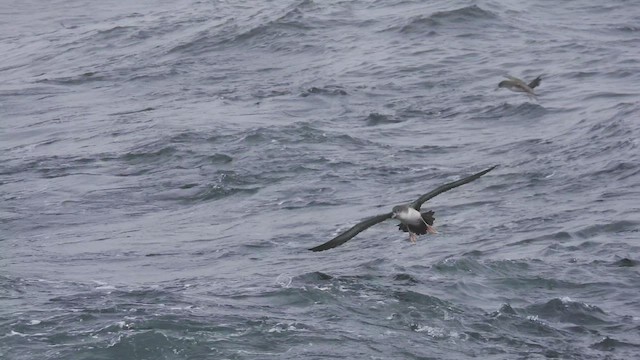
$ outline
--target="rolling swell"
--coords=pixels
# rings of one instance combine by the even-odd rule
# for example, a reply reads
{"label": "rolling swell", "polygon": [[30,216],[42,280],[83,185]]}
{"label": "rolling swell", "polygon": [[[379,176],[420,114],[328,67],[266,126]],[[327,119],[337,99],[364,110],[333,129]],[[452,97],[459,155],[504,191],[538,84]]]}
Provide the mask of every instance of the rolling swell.
{"label": "rolling swell", "polygon": [[496,19],[498,17],[490,11],[485,10],[476,5],[473,5],[452,10],[435,12],[428,16],[418,16],[411,18],[409,22],[398,30],[402,33],[422,32],[426,29],[443,27],[447,26],[456,27],[463,23],[466,26],[473,27],[476,25],[481,25],[486,22]]}

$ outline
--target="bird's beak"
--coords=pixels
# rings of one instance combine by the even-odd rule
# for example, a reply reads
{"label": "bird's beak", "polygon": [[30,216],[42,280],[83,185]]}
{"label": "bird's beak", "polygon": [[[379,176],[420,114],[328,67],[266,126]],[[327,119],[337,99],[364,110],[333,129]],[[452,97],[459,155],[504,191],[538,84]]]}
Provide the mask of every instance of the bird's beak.
{"label": "bird's beak", "polygon": [[397,213],[393,213],[391,217],[392,218],[396,218],[397,217]]}

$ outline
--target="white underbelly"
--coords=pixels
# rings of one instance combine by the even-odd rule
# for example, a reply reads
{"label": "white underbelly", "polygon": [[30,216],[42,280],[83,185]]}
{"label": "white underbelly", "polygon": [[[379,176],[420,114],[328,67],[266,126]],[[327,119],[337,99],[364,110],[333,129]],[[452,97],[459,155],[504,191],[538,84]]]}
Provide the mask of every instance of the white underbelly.
{"label": "white underbelly", "polygon": [[423,221],[420,212],[412,208],[409,208],[407,212],[402,214],[402,216],[398,217],[400,221],[406,224],[414,225],[418,225],[422,223]]}

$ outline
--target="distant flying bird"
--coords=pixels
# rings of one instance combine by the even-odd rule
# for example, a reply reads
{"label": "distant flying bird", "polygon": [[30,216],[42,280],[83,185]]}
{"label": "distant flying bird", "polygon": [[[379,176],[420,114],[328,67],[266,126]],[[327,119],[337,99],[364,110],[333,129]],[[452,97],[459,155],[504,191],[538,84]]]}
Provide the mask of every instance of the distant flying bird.
{"label": "distant flying bird", "polygon": [[421,205],[430,199],[442,193],[475,180],[479,178],[498,166],[497,165],[460,180],[445,184],[428,193],[421,196],[412,203],[405,205],[400,205],[393,207],[392,212],[371,217],[355,225],[346,231],[329,241],[325,243],[310,249],[312,251],[324,251],[338,246],[343,244],[361,232],[371,227],[388,219],[395,219],[400,220],[399,229],[404,232],[409,232],[409,239],[412,243],[416,243],[417,235],[422,235],[428,233],[437,233],[433,227],[434,220],[433,211],[420,212]]}
{"label": "distant flying bird", "polygon": [[541,81],[541,75],[539,76],[528,84],[522,80],[518,78],[511,76],[506,75],[509,80],[503,80],[498,84],[498,88],[505,88],[515,92],[522,92],[526,93],[530,97],[537,97],[533,89],[540,85]]}

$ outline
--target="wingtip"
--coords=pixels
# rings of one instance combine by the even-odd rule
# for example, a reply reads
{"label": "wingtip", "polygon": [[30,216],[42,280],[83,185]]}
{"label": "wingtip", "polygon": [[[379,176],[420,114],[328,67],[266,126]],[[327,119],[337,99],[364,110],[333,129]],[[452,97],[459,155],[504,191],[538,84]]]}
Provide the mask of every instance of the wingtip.
{"label": "wingtip", "polygon": [[499,164],[495,164],[497,165],[494,165],[469,177],[469,178],[473,179],[471,181],[479,178],[485,175],[493,170],[499,166]]}
{"label": "wingtip", "polygon": [[329,249],[331,248],[325,248],[313,247],[315,248],[310,248],[307,250],[314,252],[319,252],[324,251]]}
{"label": "wingtip", "polygon": [[323,244],[316,246],[312,248],[306,249],[313,252],[318,252],[327,250],[331,248],[332,247],[328,247],[324,246],[327,244]]}
{"label": "wingtip", "polygon": [[497,165],[494,165],[480,172],[481,176],[493,170],[499,166],[499,164],[495,164]]}

